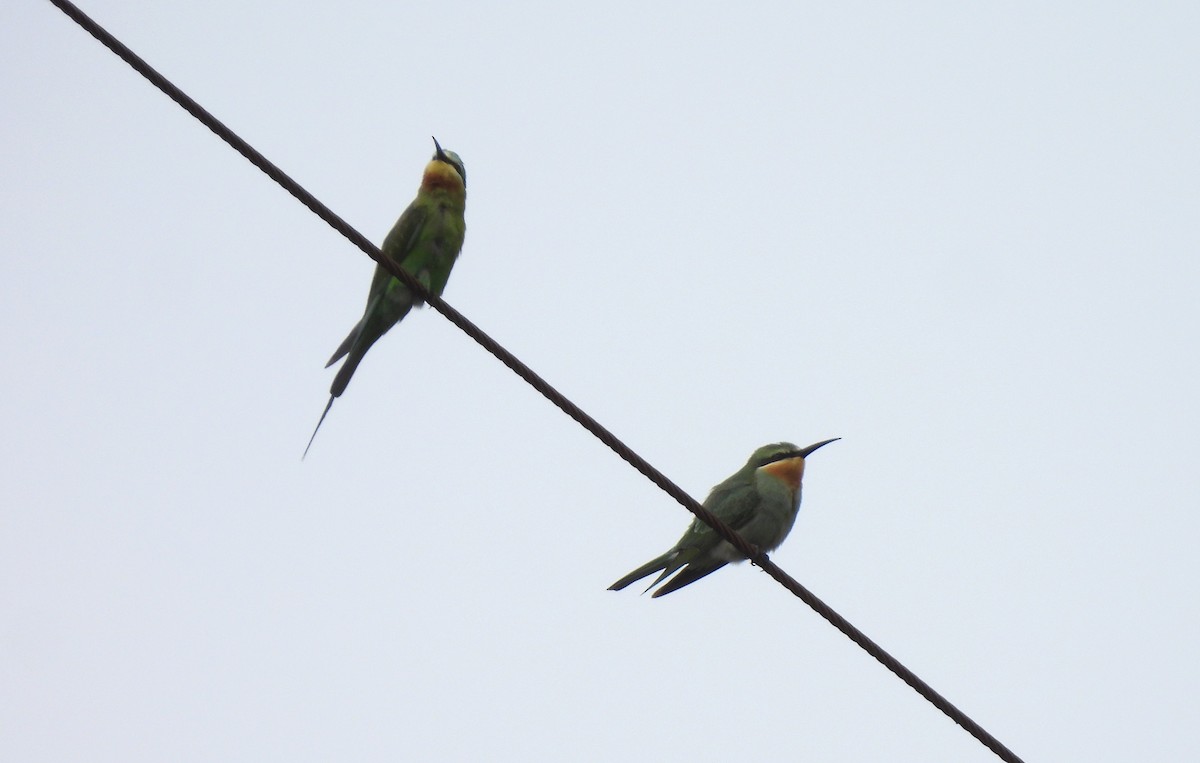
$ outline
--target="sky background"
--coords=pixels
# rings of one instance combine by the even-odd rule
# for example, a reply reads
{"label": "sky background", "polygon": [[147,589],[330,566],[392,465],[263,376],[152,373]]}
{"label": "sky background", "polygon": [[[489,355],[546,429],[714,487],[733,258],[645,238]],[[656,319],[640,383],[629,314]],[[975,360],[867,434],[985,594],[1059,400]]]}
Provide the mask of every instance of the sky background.
{"label": "sky background", "polygon": [[[771,558],[1028,761],[1183,760],[1196,757],[1200,624],[1200,352],[1200,6],[1195,3],[809,3],[638,3],[136,3],[90,0],[82,8],[371,239],[379,242],[415,193],[434,136],[463,157],[468,172],[467,241],[445,298],[700,500],[763,443],[845,438],[809,459],[804,502],[793,536]],[[432,310],[417,311],[375,346],[301,463],[334,373],[322,365],[360,315],[374,264],[45,1],[0,4],[0,422],[0,755],[12,761],[653,760],[990,761],[994,756],[758,569],[739,564],[661,600],[604,590],[613,580],[671,546],[691,517]]]}

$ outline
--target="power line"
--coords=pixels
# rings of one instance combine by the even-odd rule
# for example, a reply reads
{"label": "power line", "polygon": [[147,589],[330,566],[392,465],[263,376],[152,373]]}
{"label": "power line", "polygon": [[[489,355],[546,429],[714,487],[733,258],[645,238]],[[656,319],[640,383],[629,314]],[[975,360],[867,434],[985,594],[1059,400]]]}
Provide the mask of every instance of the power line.
{"label": "power line", "polygon": [[1007,763],[1022,763],[1021,759],[988,732],[821,600],[772,562],[766,555],[749,544],[723,522],[541,377],[441,298],[428,292],[415,278],[384,257],[376,246],[216,118],[68,0],[49,0],[53,4],[134,69],[376,262],[418,294],[430,305],[618,455],[734,546],[754,564],[762,569]]}

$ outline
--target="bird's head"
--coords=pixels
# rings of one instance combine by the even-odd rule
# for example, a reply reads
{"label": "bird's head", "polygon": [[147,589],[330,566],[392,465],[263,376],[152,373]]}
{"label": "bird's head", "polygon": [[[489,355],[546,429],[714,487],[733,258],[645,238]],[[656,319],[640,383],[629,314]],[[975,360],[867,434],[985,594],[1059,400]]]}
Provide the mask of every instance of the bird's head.
{"label": "bird's head", "polygon": [[455,152],[443,149],[434,137],[435,153],[426,167],[422,184],[423,189],[432,190],[437,188],[461,192],[465,192],[466,180],[465,168],[461,159]]}
{"label": "bird's head", "polygon": [[795,490],[800,486],[803,476],[806,457],[816,450],[841,438],[832,438],[800,449],[792,443],[782,442],[759,447],[752,455],[747,465],[757,472],[763,472],[781,480]]}

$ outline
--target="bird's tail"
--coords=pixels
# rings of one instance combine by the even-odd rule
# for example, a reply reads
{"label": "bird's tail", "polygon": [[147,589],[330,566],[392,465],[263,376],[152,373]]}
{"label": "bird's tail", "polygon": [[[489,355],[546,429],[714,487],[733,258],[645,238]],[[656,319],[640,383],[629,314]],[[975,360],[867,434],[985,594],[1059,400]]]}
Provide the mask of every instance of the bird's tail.
{"label": "bird's tail", "polygon": [[[676,548],[671,550],[639,567],[611,585],[608,590],[620,590],[635,582],[656,572],[664,571],[659,580],[679,567],[671,565],[677,554]],[[657,584],[657,579],[650,587]]]}
{"label": "bird's tail", "polygon": [[339,397],[346,389],[359,364],[365,356],[365,351],[356,351],[349,354],[336,375],[330,389],[331,397]]}
{"label": "bird's tail", "polygon": [[351,331],[339,346],[327,363],[325,367],[330,367],[349,352],[360,332],[362,324],[361,320]]}
{"label": "bird's tail", "polygon": [[631,572],[610,586],[608,590],[620,590],[633,583],[656,572],[661,572],[658,577],[646,588],[647,592],[669,577],[668,581],[652,594],[652,599],[672,592],[706,576],[726,565],[727,561],[712,557],[696,559],[697,555],[694,547],[686,547],[682,549],[675,548]]}
{"label": "bird's tail", "polygon": [[327,404],[313,432],[302,456],[302,460],[305,458],[311,446],[320,427],[331,408],[336,395],[331,395]]}
{"label": "bird's tail", "polygon": [[[666,583],[652,594],[652,599],[670,593],[714,572],[727,564],[727,561],[715,558],[710,558],[705,560],[688,564],[681,572]],[[663,578],[668,574],[664,572]]]}

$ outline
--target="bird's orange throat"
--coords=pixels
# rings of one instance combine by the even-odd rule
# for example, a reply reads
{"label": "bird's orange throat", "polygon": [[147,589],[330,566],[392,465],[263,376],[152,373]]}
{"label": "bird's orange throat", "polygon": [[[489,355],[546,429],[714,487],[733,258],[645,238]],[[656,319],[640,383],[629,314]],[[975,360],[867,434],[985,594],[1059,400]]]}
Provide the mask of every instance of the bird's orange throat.
{"label": "bird's orange throat", "polygon": [[444,190],[462,193],[465,189],[463,180],[453,166],[435,158],[426,165],[422,181],[422,189],[427,191],[438,190]]}
{"label": "bird's orange throat", "polygon": [[804,470],[804,459],[800,456],[779,461],[760,467],[760,470],[777,478],[784,482],[794,491],[800,487]]}

